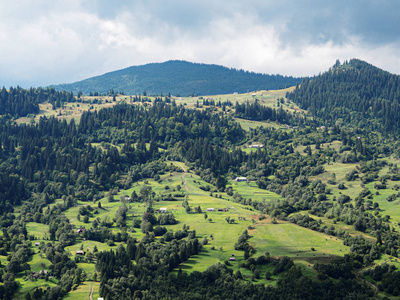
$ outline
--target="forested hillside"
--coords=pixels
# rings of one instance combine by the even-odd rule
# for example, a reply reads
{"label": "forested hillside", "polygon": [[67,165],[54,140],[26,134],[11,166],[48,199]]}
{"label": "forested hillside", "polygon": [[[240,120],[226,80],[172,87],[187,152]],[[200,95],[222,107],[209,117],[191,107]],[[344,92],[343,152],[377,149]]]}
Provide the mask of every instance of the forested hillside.
{"label": "forested hillside", "polygon": [[130,95],[136,95],[145,92],[149,95],[155,95],[168,94],[185,96],[190,95],[204,95],[223,94],[237,92],[239,93],[264,89],[278,89],[296,85],[301,82],[301,78],[288,77],[279,75],[272,75],[255,73],[241,70],[231,69],[221,66],[204,64],[192,63],[184,61],[170,61],[162,63],[155,63],[139,66],[135,66],[80,81],[75,83],[57,85],[53,87],[59,90],[63,90],[72,91],[77,94],[81,91],[86,95],[97,92],[104,94],[112,90]]}
{"label": "forested hillside", "polygon": [[[400,296],[400,215],[397,208],[400,203],[400,147],[395,116],[385,108],[386,103],[398,104],[398,78],[356,59],[342,65],[338,63],[328,73],[306,80],[285,98],[284,94],[261,92],[225,97],[190,97],[186,98],[134,96],[74,97],[72,93],[58,92],[53,89],[2,89],[3,112],[0,121],[0,299],[80,299],[102,297],[106,299],[248,299],[364,299]],[[24,122],[16,122],[19,112],[11,99],[18,99],[19,108],[25,101],[34,105],[48,101],[57,112],[50,117],[41,114]],[[72,106],[81,115],[66,115]],[[292,101],[308,108],[308,112],[300,110]]]}
{"label": "forested hillside", "polygon": [[[5,266],[0,268],[5,275],[0,290],[1,298],[10,299],[19,286],[26,287],[28,282],[37,282],[36,288],[24,288],[22,294],[37,299],[54,299],[75,291],[89,276],[85,270],[96,263],[99,277],[95,271],[90,278],[100,280],[99,293],[107,299],[164,298],[171,296],[200,297],[227,297],[228,290],[231,299],[240,299],[251,293],[262,299],[273,298],[299,297],[307,288],[309,296],[323,295],[327,299],[342,298],[350,292],[362,297],[370,293],[363,282],[356,281],[351,270],[344,279],[346,286],[338,285],[336,281],[314,282],[302,274],[289,258],[273,259],[266,254],[256,252],[256,246],[249,243],[247,229],[254,229],[247,219],[252,217],[245,209],[297,223],[302,220],[288,218],[289,214],[306,210],[328,211],[333,205],[319,203],[329,192],[325,184],[310,184],[306,176],[316,176],[324,171],[322,165],[328,161],[340,159],[333,149],[326,148],[316,152],[309,150],[306,156],[294,151],[293,145],[302,142],[308,144],[314,139],[322,143],[344,138],[346,146],[355,151],[354,161],[367,159],[369,152],[382,153],[382,149],[370,144],[367,151],[356,153],[365,146],[355,143],[350,134],[338,130],[306,138],[308,131],[292,131],[288,132],[259,128],[247,133],[228,114],[208,109],[202,111],[178,106],[168,98],[157,98],[150,104],[146,101],[134,105],[122,104],[95,112],[83,113],[79,123],[62,121],[55,118],[41,118],[38,124],[16,126],[8,117],[3,117],[0,126],[2,185],[0,203],[3,232],[0,257]],[[169,190],[170,180],[177,169],[169,160],[185,161],[191,168],[196,179],[192,184],[202,183],[195,192],[205,191],[204,199],[222,198],[212,193],[224,194],[224,203],[232,202],[241,213],[236,221],[231,215],[225,218],[227,226],[245,230],[231,249],[240,255],[241,266],[234,274],[229,263],[212,267],[205,272],[188,275],[180,271],[175,275],[173,271],[194,256],[201,254],[204,246],[209,252],[208,239],[219,232],[209,232],[199,240],[196,231],[201,231],[200,227],[191,228],[183,224],[182,230],[172,226],[187,218],[187,222],[199,215],[209,224],[215,223],[192,198],[196,195]],[[256,201],[241,196],[231,184],[235,175],[245,175],[256,183],[253,187],[261,191],[265,188],[285,196],[289,201],[275,202]],[[348,243],[365,245],[356,254],[370,262],[379,255],[371,243],[363,239],[355,241],[350,239]],[[248,153],[237,147],[250,137],[266,144],[268,148]],[[281,276],[277,288],[253,285],[251,281],[260,280],[261,269],[266,282],[272,277]],[[87,249],[87,253],[71,255],[70,247],[78,247],[80,243],[96,243],[96,249]],[[170,207],[182,207],[182,211],[161,215],[155,212],[159,202]],[[397,235],[382,227],[382,240],[391,239],[390,248],[398,245]],[[48,266],[52,278],[50,287],[40,272],[43,268],[32,264],[31,260]],[[315,230],[324,230],[321,224],[315,224],[309,220],[301,226],[309,226]],[[118,202],[114,197],[120,190],[130,191],[130,197],[122,196]],[[117,251],[96,251],[97,247],[112,247],[118,243]],[[77,234],[72,224],[78,222],[84,233]],[[330,233],[348,239],[340,230],[333,229]],[[114,204],[117,209],[110,219],[107,212]],[[343,268],[344,261],[340,260],[332,269]],[[337,278],[321,267],[318,272]],[[364,212],[360,211],[353,215],[362,218]],[[44,234],[33,230],[38,227],[43,228]],[[335,208],[344,215],[344,206]],[[139,214],[141,205],[145,207],[143,214]],[[348,224],[353,224],[358,219],[352,218]],[[183,204],[170,206],[171,201]],[[231,284],[236,286],[232,295]],[[354,259],[350,258],[350,269]],[[223,226],[218,220],[216,226]]]}
{"label": "forested hillside", "polygon": [[15,88],[11,87],[9,91],[3,87],[0,93],[0,116],[3,115],[8,114],[15,118],[27,116],[29,114],[37,114],[39,111],[39,103],[47,101],[53,105],[53,108],[60,107],[63,102],[74,102],[75,100],[73,94],[63,91],[59,92],[54,89],[46,88],[48,89],[38,88],[39,89],[32,88],[28,90],[19,87]]}
{"label": "forested hillside", "polygon": [[400,76],[388,73],[358,59],[353,59],[340,65],[339,61],[328,71],[318,76],[311,78],[305,78],[297,89],[286,96],[297,103],[303,108],[325,121],[327,125],[332,125],[338,120],[344,123],[350,123],[362,127],[368,127],[384,132],[388,132],[399,133],[400,123]]}

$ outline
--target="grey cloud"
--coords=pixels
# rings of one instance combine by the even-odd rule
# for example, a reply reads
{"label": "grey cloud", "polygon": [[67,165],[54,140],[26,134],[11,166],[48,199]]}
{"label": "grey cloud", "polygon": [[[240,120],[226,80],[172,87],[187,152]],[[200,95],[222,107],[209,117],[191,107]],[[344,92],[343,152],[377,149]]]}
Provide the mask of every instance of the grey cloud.
{"label": "grey cloud", "polygon": [[244,1],[213,0],[195,1],[190,0],[116,1],[99,0],[37,1],[18,0],[0,4],[0,85],[41,85],[70,82],[133,65],[176,59],[219,64],[251,71],[289,75],[312,75],[325,70],[335,62],[336,58],[345,59],[357,57],[395,73],[400,73],[400,62],[398,50],[400,43],[400,2],[392,1],[352,0],[325,1],[317,0],[297,1],[293,0],[267,1],[252,0]]}

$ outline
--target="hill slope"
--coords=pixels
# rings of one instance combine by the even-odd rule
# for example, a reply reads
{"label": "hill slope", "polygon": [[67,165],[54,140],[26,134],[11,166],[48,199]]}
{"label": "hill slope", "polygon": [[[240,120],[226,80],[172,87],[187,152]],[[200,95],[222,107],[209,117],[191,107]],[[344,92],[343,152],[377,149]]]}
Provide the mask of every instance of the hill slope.
{"label": "hill slope", "polygon": [[323,120],[328,124],[334,124],[338,119],[348,123],[356,124],[362,127],[372,125],[381,131],[398,132],[400,125],[400,76],[391,74],[358,59],[353,59],[340,65],[339,61],[328,71],[320,75],[313,78],[305,78],[300,86],[286,96],[298,104],[302,107]]}
{"label": "hill slope", "polygon": [[141,94],[145,91],[149,94],[155,95],[160,93],[186,96],[193,94],[201,95],[222,94],[237,92],[244,92],[262,89],[277,89],[295,85],[301,82],[301,78],[288,77],[277,75],[268,75],[227,68],[222,66],[205,64],[192,63],[184,61],[169,61],[162,63],[155,63],[139,66],[135,66],[94,77],[74,83],[52,86],[58,90],[72,91],[75,93],[81,91],[85,94],[92,92],[107,93],[112,89],[119,92],[132,95],[137,94]]}

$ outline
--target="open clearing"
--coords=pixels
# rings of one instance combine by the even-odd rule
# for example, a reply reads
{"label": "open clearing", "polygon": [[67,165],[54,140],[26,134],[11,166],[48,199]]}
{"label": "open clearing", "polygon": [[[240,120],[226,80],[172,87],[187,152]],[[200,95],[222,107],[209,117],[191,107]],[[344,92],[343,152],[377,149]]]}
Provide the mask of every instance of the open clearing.
{"label": "open clearing", "polygon": [[269,251],[271,256],[288,256],[294,259],[304,260],[310,263],[321,261],[326,261],[336,256],[342,256],[349,251],[348,247],[344,246],[341,240],[331,236],[321,233],[290,223],[278,221],[278,224],[273,224],[267,221],[255,224],[255,230],[248,231],[253,237],[249,240],[255,247],[259,255]]}

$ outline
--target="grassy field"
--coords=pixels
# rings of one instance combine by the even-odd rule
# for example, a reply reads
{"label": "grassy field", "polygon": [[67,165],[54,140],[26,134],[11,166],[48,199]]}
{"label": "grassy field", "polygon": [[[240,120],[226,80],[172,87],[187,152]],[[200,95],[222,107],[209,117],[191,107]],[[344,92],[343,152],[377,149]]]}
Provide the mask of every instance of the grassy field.
{"label": "grassy field", "polygon": [[[23,278],[16,278],[17,281],[20,285],[20,287],[15,294],[13,299],[25,299],[25,296],[28,292],[32,294],[33,291],[37,288],[47,289],[49,287],[53,287],[57,284],[56,280],[50,280],[46,281],[45,279],[36,279],[38,280],[32,282],[28,280],[24,280]],[[83,299],[85,298],[80,298]]]}
{"label": "grassy field", "polygon": [[252,237],[250,241],[256,249],[259,255],[269,251],[271,256],[287,256],[291,257],[295,260],[301,260],[306,261],[310,264],[317,262],[324,262],[328,261],[333,257],[342,256],[349,251],[348,247],[344,246],[340,239],[286,222],[278,221],[278,224],[273,224],[267,219],[256,223],[254,230],[248,231]]}
{"label": "grassy field", "polygon": [[28,222],[27,224],[26,222],[26,227],[29,234],[34,235],[39,241],[44,239],[49,236],[48,227],[49,226],[44,224],[33,222]]}
{"label": "grassy field", "polygon": [[[330,143],[323,143],[320,145],[321,149],[328,148],[334,148],[337,153],[342,145],[342,142],[340,141],[333,141]],[[304,151],[306,148],[306,146],[302,145],[296,145],[298,146],[294,147],[294,151],[298,151],[299,153],[303,155],[307,155]],[[315,144],[311,144],[313,145],[310,145],[311,151],[313,152],[317,150]]]}
{"label": "grassy field", "polygon": [[[86,111],[91,111],[98,110],[102,108],[114,106],[124,100],[126,103],[130,103],[130,96],[118,95],[115,101],[113,101],[113,97],[109,96],[100,96],[92,97],[86,96],[76,100],[76,102],[69,103],[65,103],[63,107],[57,108],[53,110],[53,108],[51,104],[47,102],[41,103],[39,105],[39,113],[34,116],[34,118],[24,117],[20,118],[15,121],[18,123],[27,123],[38,122],[40,118],[45,116],[49,117],[53,116],[59,119],[63,119],[70,120],[73,118],[78,124],[81,114]],[[101,103],[92,103],[96,100],[101,100]],[[151,99],[153,97],[147,97]]]}
{"label": "grassy field", "polygon": [[[233,271],[240,270],[246,280],[250,280],[252,276],[252,271],[238,267],[244,260],[244,252],[235,250],[234,245],[238,240],[239,236],[251,225],[255,228],[249,231],[251,237],[249,241],[256,249],[255,257],[268,252],[274,257],[285,255],[291,257],[304,273],[312,279],[316,279],[316,272],[311,268],[315,262],[327,262],[334,257],[339,257],[349,252],[348,247],[343,246],[342,240],[292,224],[280,221],[276,224],[271,224],[271,219],[258,220],[259,214],[253,211],[251,207],[239,204],[233,201],[233,197],[221,192],[213,192],[204,190],[209,184],[201,180],[199,176],[189,171],[187,166],[181,162],[171,162],[182,169],[182,171],[169,173],[161,176],[161,180],[157,182],[151,179],[134,183],[130,189],[119,191],[114,197],[114,202],[108,202],[107,197],[100,200],[102,208],[98,209],[98,203],[88,202],[78,202],[78,206],[68,209],[65,213],[70,220],[74,230],[82,226],[90,228],[94,218],[113,220],[120,205],[126,205],[128,209],[127,226],[131,228],[134,217],[140,217],[146,208],[143,203],[124,203],[120,201],[120,197],[130,196],[134,190],[138,195],[145,184],[150,186],[155,195],[155,199],[170,193],[184,193],[191,208],[200,206],[203,212],[199,214],[192,213],[188,214],[182,206],[182,201],[186,198],[181,198],[177,201],[153,201],[153,208],[157,211],[162,207],[173,213],[179,224],[165,226],[169,230],[175,231],[182,228],[184,224],[192,230],[196,230],[196,236],[201,240],[208,238],[208,244],[203,247],[203,251],[180,266],[185,272],[202,271],[217,263],[224,263],[233,253],[237,261],[230,264]],[[233,193],[237,192],[243,197],[258,201],[269,201],[281,198],[277,194],[258,188],[254,182],[236,182],[230,180],[227,186],[233,187]],[[87,282],[76,290],[71,292],[66,299],[85,299],[89,294],[91,287],[95,265],[86,263],[78,263],[88,274]],[[106,244],[93,241],[84,241],[78,237],[76,244],[65,249],[75,257],[75,251],[81,249],[92,252],[95,246],[100,251],[115,250],[117,245],[111,247]],[[319,175],[324,181],[330,178],[330,173],[334,172],[338,180],[344,179],[345,174],[356,166],[354,165],[333,164],[326,166],[326,173]],[[32,222],[27,225],[28,232],[39,239],[45,238],[47,229],[45,225]],[[275,277],[267,281],[264,274],[272,268],[270,265],[260,266],[261,278],[255,282],[271,285],[276,285]],[[89,223],[84,223],[82,217],[78,220],[79,209],[88,204],[92,209],[93,215],[89,219]],[[30,262],[32,269],[38,269],[50,263],[36,253]],[[144,235],[138,228],[132,235],[140,240]],[[114,223],[111,228],[114,232],[118,232],[120,228]],[[98,283],[94,283],[94,293],[98,293]],[[227,217],[236,221],[232,224],[226,222]],[[215,208],[213,212],[206,212],[206,208]],[[228,211],[218,211],[218,208],[228,208]],[[334,194],[340,191],[332,189]],[[28,289],[24,284],[24,292]]]}
{"label": "grassy field", "polygon": [[48,270],[48,269],[51,264],[52,263],[48,260],[47,259],[45,254],[43,253],[36,253],[28,259],[28,263],[29,263],[31,267],[31,271],[39,272],[41,270]]}
{"label": "grassy field", "polygon": [[[130,189],[118,191],[112,203],[105,197],[100,200],[102,208],[98,208],[98,203],[78,201],[77,206],[68,209],[65,213],[75,230],[80,227],[91,228],[94,218],[113,220],[120,206],[126,205],[128,209],[127,220],[127,227],[131,229],[134,218],[141,217],[146,208],[144,203],[129,203],[120,200],[121,197],[130,196],[134,190],[138,194],[145,185],[150,186],[154,194],[153,208],[157,212],[162,207],[173,213],[179,224],[165,226],[168,230],[175,231],[180,229],[185,225],[196,231],[196,236],[201,240],[208,238],[208,244],[203,247],[203,251],[180,266],[185,272],[202,271],[217,263],[224,263],[233,253],[237,260],[230,265],[234,271],[240,270],[247,281],[253,276],[251,271],[240,267],[240,263],[244,261],[244,252],[235,250],[234,245],[242,233],[251,225],[254,229],[248,231],[251,237],[249,241],[256,249],[255,257],[268,252],[274,257],[285,256],[291,257],[304,274],[315,280],[317,274],[311,267],[317,262],[329,262],[332,258],[341,257],[350,251],[340,239],[286,222],[278,220],[278,224],[272,224],[269,217],[261,221],[259,219],[260,213],[254,211],[252,207],[239,204],[233,201],[233,197],[221,192],[213,191],[214,187],[200,179],[200,177],[189,170],[188,166],[181,162],[169,162],[181,168],[181,172],[173,172],[162,175],[159,181],[150,179],[133,183]],[[325,172],[313,177],[309,177],[309,182],[319,178],[326,183],[335,174],[336,185],[326,184],[331,190],[327,200],[346,194],[353,198],[362,190],[360,179],[348,183],[344,176],[358,165],[336,163],[324,164]],[[277,194],[258,188],[255,182],[236,182],[230,178],[227,187],[233,188],[233,194],[238,193],[243,197],[258,201],[271,201],[281,198]],[[385,197],[393,192],[394,182],[389,181],[387,189],[379,191],[379,195],[375,195],[373,183],[365,185],[374,193],[373,200],[379,203],[383,214],[391,214],[394,223],[400,221],[400,213],[397,206],[400,201],[388,202]],[[76,290],[69,293],[66,299],[85,299],[90,293],[95,267],[94,263],[78,263],[88,274],[87,282]],[[76,250],[82,249],[91,253],[96,246],[99,251],[115,250],[118,244],[112,247],[104,243],[83,240],[78,236],[76,244],[65,248],[74,258]],[[48,226],[30,221],[27,225],[28,233],[36,238],[33,242],[45,240],[48,234]],[[31,269],[37,271],[48,266],[50,262],[37,253],[30,258]],[[326,225],[347,230],[352,234],[360,234],[350,226],[321,217],[309,216],[321,220]],[[263,279],[266,271],[271,271],[271,265],[260,266],[261,278],[255,282],[275,286],[277,277],[273,276],[271,281]],[[93,209],[88,223],[83,223],[83,216],[78,220],[79,209],[83,206],[89,206]],[[186,195],[176,201],[159,201],[162,195],[181,193]],[[181,202],[186,198],[192,210],[199,205],[204,213],[187,213]],[[32,283],[20,279],[22,286],[18,295],[22,295],[32,288]],[[140,229],[136,229],[131,235],[139,240],[144,236]],[[338,182],[345,182],[347,190],[339,190],[337,186]],[[115,233],[121,231],[114,222],[110,229]],[[328,146],[339,149],[340,142],[333,142]],[[93,291],[97,297],[99,285],[95,281]],[[226,222],[227,217],[236,221],[232,224]],[[206,208],[214,208],[215,211],[206,212]],[[218,208],[227,208],[229,211],[218,211]],[[395,265],[400,263],[388,257]],[[6,264],[6,256],[0,260]],[[211,190],[204,190],[208,185]],[[386,168],[381,173],[388,172]],[[302,151],[301,146],[296,149]],[[373,237],[363,235],[369,239]]]}
{"label": "grassy field", "polygon": [[201,105],[205,99],[224,102],[229,101],[235,104],[236,102],[243,103],[254,100],[255,98],[259,100],[261,104],[271,107],[277,107],[277,99],[284,99],[283,105],[285,109],[295,110],[300,111],[300,110],[296,104],[288,101],[285,97],[287,92],[293,91],[295,87],[289,87],[291,88],[276,90],[262,90],[245,93],[212,95],[208,95],[199,97],[174,97],[177,104],[185,104],[189,107],[195,107],[195,105],[198,101]]}
{"label": "grassy field", "polygon": [[[202,271],[219,262],[223,263],[233,254],[238,257],[238,261],[243,260],[243,252],[234,250],[234,245],[239,237],[248,226],[252,224],[252,218],[255,214],[249,207],[233,202],[233,198],[225,193],[205,191],[200,187],[205,187],[209,184],[201,180],[199,176],[185,171],[189,168],[180,162],[170,162],[182,168],[182,172],[174,172],[162,175],[160,183],[151,179],[134,183],[130,189],[120,190],[118,194],[114,195],[114,202],[108,202],[107,196],[100,200],[102,208],[98,208],[98,203],[78,201],[78,205],[69,209],[64,213],[69,219],[74,230],[80,227],[90,228],[95,218],[112,220],[120,206],[124,205],[128,206],[127,227],[131,228],[134,217],[141,217],[146,207],[143,203],[124,203],[119,200],[123,196],[130,196],[134,190],[139,194],[144,185],[150,186],[155,194],[156,199],[163,194],[183,192],[187,196],[188,202],[192,208],[200,206],[204,213],[198,214],[193,213],[187,214],[182,204],[184,197],[176,201],[154,201],[153,206],[156,212],[161,206],[174,214],[179,224],[165,226],[169,230],[175,231],[182,228],[184,224],[192,230],[196,230],[196,236],[201,240],[206,237],[209,242],[200,254],[191,258],[180,267],[187,271]],[[278,195],[258,188],[254,183],[236,182],[230,181],[228,186],[232,186],[234,193],[238,192],[244,196],[258,201],[277,199]],[[83,240],[78,235],[76,244],[65,248],[74,258],[76,250],[82,249],[87,252],[92,252],[95,246],[101,251],[115,250],[118,243],[112,247],[100,242]],[[31,222],[27,224],[28,233],[36,238],[32,243],[45,240],[48,235],[48,225]],[[76,290],[71,292],[66,299],[84,299],[88,293],[92,281],[88,281]],[[29,260],[32,270],[40,270],[48,266],[50,262],[37,253]],[[83,223],[83,215],[78,221],[78,216],[80,208],[87,205],[91,207],[93,215],[89,219],[88,223]],[[88,279],[92,280],[95,264],[79,263],[78,266],[84,269],[88,275]],[[136,229],[136,233],[129,233],[140,240],[144,236],[140,229]],[[23,288],[20,293],[25,293],[31,286],[23,281]],[[120,232],[115,222],[111,228],[114,232]],[[215,208],[214,212],[208,212],[205,219],[205,212],[207,208]],[[227,217],[236,221],[230,225],[226,220]],[[94,284],[94,292],[98,294],[98,284]],[[218,208],[228,208],[228,211],[218,211]],[[232,268],[237,269],[237,265],[232,265]],[[268,284],[275,284],[272,279]],[[244,275],[249,270],[243,270]],[[251,271],[247,276],[251,277]]]}
{"label": "grassy field", "polygon": [[[46,102],[39,104],[40,112],[33,117],[23,117],[16,120],[17,124],[24,123],[34,123],[39,121],[40,117],[55,117],[59,119],[64,119],[68,121],[74,119],[76,123],[79,123],[81,114],[86,111],[94,111],[106,107],[110,107],[122,102],[131,103],[131,96],[121,95],[117,95],[114,102],[112,96],[85,96],[72,103],[65,103],[64,106],[53,110],[52,104]],[[212,99],[216,101],[224,102],[228,100],[235,104],[236,102],[241,103],[248,101],[253,101],[256,97],[262,105],[277,108],[278,99],[283,99],[283,103],[280,103],[284,109],[293,112],[299,112],[306,113],[302,110],[294,103],[285,98],[286,93],[292,91],[294,87],[278,90],[263,90],[240,94],[228,94],[197,97],[172,97],[177,104],[181,104],[193,109],[198,101],[201,105],[204,99]],[[235,119],[242,125],[245,130],[259,126],[263,126],[279,128],[280,126],[272,122],[258,122],[239,119]],[[228,108],[226,113],[232,113],[235,108]],[[151,101],[155,97],[146,97]]]}
{"label": "grassy field", "polygon": [[277,129],[282,127],[282,126],[278,124],[273,122],[261,121],[255,121],[237,118],[234,118],[236,122],[238,122],[244,130],[248,131],[249,130],[252,128],[261,127],[268,127]]}
{"label": "grassy field", "polygon": [[238,192],[242,197],[247,198],[251,198],[252,200],[261,201],[265,200],[266,202],[273,200],[278,199],[281,197],[277,194],[263,189],[258,188],[256,183],[254,182],[237,182],[231,181],[229,187],[230,185],[233,189],[233,193]]}
{"label": "grassy field", "polygon": [[[66,297],[63,298],[66,300],[72,300],[79,299],[83,300],[85,299],[89,299],[90,292],[92,288],[92,282],[90,281],[85,281],[84,283],[80,285],[77,289],[68,293]],[[99,291],[98,290],[99,286],[98,282],[94,287],[93,285],[93,290]],[[96,299],[98,298],[94,298],[92,299]]]}

